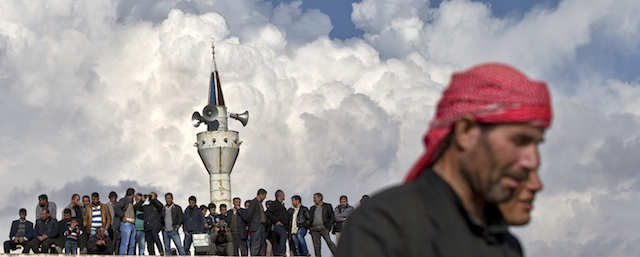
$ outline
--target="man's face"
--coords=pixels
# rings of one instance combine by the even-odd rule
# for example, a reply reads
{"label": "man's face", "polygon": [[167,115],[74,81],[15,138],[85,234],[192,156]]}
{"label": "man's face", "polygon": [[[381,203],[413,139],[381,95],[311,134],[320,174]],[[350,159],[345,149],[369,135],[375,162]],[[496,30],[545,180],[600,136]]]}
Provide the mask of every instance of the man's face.
{"label": "man's face", "polygon": [[141,196],[135,196],[135,200],[137,204],[139,202],[142,201],[143,197]]}
{"label": "man's face", "polygon": [[106,235],[105,230],[104,228],[100,228],[97,232],[97,234],[100,236],[98,237],[104,238]]}
{"label": "man's face", "polygon": [[196,202],[192,200],[189,200],[189,205],[192,209],[193,208],[196,206]]}
{"label": "man's face", "polygon": [[300,202],[298,201],[294,198],[292,198],[292,206],[296,208],[299,207]]}
{"label": "man's face", "polygon": [[530,175],[538,169],[539,163],[538,145],[543,139],[544,129],[527,124],[500,124],[481,132],[479,127],[476,128],[478,132],[474,133],[469,138],[469,146],[466,152],[461,154],[461,168],[465,177],[469,182],[472,189],[476,194],[481,194],[487,202],[495,204],[506,201],[511,198],[516,188]]}
{"label": "man's face", "polygon": [[533,208],[533,203],[536,192],[540,191],[543,186],[536,171],[529,175],[529,178],[521,183],[510,200],[499,204],[498,206],[506,221],[511,225],[526,225],[530,220],[530,213]]}
{"label": "man's face", "polygon": [[209,208],[210,215],[211,213],[212,215],[216,213],[216,208]]}
{"label": "man's face", "polygon": [[166,195],[165,197],[166,205],[169,206],[171,205],[173,201],[173,197],[170,195]]}
{"label": "man's face", "polygon": [[241,208],[240,207],[241,201],[240,199],[234,199],[233,202],[234,207],[237,209]]}
{"label": "man's face", "polygon": [[92,201],[94,205],[96,205],[100,202],[99,200],[99,196],[93,197],[92,195]]}
{"label": "man's face", "polygon": [[314,195],[313,198],[313,200],[315,204],[319,204],[321,202],[321,198],[316,195]]}
{"label": "man's face", "polygon": [[348,204],[348,203],[347,199],[343,198],[342,199],[341,197],[340,202],[341,207],[345,208]]}
{"label": "man's face", "polygon": [[64,216],[65,221],[66,220],[70,220],[71,218],[71,214],[69,213],[65,213]]}
{"label": "man's face", "polygon": [[75,206],[80,206],[80,196],[75,196],[72,200],[72,204]]}
{"label": "man's face", "polygon": [[39,204],[42,208],[43,207],[46,205],[47,201],[43,199],[40,199],[39,197]]}
{"label": "man's face", "polygon": [[225,214],[227,210],[226,205],[225,207],[221,207],[220,212],[222,213],[220,214]]}
{"label": "man's face", "polygon": [[250,202],[246,202],[245,204],[245,208],[248,209],[250,204]]}
{"label": "man's face", "polygon": [[84,206],[88,206],[90,203],[90,199],[87,197],[83,197],[82,201]]}
{"label": "man's face", "polygon": [[206,216],[207,212],[207,209],[203,209],[201,210],[203,214],[203,216]]}
{"label": "man's face", "polygon": [[266,194],[260,194],[256,197],[261,201],[262,201],[266,198]]}
{"label": "man's face", "polygon": [[42,220],[47,220],[49,217],[51,215],[44,210],[41,211],[41,216]]}
{"label": "man's face", "polygon": [[110,202],[114,204],[117,202],[117,197],[110,197]]}
{"label": "man's face", "polygon": [[19,213],[20,219],[21,220],[25,220],[26,218],[26,214],[21,212]]}

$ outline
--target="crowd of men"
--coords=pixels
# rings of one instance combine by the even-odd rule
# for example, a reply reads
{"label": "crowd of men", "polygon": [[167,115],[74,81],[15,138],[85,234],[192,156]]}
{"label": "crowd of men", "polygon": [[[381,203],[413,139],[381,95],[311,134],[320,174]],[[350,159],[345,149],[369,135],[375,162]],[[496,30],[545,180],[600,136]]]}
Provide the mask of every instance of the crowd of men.
{"label": "crowd of men", "polygon": [[[508,231],[508,226],[528,224],[535,194],[543,187],[537,173],[540,163],[538,148],[553,117],[549,92],[544,82],[532,80],[511,66],[495,63],[490,63],[474,67],[465,72],[455,73],[438,104],[437,111],[424,138],[426,150],[409,172],[404,184],[379,193],[354,209],[348,203],[346,196],[340,197],[340,206],[335,208],[324,202],[321,193],[313,195],[314,207],[302,207],[300,195],[291,197],[292,208],[285,209],[285,194],[281,189],[275,192],[275,201],[266,201],[266,211],[263,205],[267,192],[261,188],[253,200],[245,202],[245,208],[240,207],[240,199],[234,199],[231,211],[222,204],[217,215],[215,205],[197,207],[195,197],[189,197],[189,205],[184,211],[174,203],[170,192],[165,195],[166,205],[161,204],[154,196],[134,195],[133,189],[127,190],[126,197],[116,202],[115,195],[108,204],[101,204],[97,192],[80,202],[78,194],[73,196],[71,204],[63,211],[64,219],[59,222],[55,220],[56,206],[43,194],[36,210],[41,216],[34,225],[25,219],[27,210],[19,210],[20,219],[13,222],[9,241],[5,242],[5,253],[22,245],[24,252],[46,252],[55,244],[55,251],[73,253],[77,247],[83,252],[133,254],[135,242],[146,240],[149,253],[154,255],[154,243],[162,253],[158,232],[163,231],[164,254],[170,255],[169,240],[174,240],[179,254],[188,254],[195,234],[209,233],[211,243],[210,255],[246,255],[249,249],[252,256],[285,255],[285,245],[288,239],[293,255],[309,255],[304,236],[310,232],[316,257],[321,255],[321,237],[337,257],[408,256],[523,256],[523,250],[517,239]],[[183,249],[178,231],[181,225],[185,234]],[[329,232],[335,232],[340,248],[329,238]],[[151,203],[144,204],[147,197]]]}
{"label": "crowd of men", "polygon": [[[72,195],[70,204],[63,208],[61,220],[56,220],[57,206],[44,194],[39,196],[39,202],[35,210],[40,216],[34,224],[26,219],[27,209],[19,209],[19,219],[12,222],[10,233],[10,239],[4,243],[5,253],[22,248],[22,253],[39,253],[145,255],[145,245],[149,255],[156,255],[156,248],[160,255],[190,255],[195,235],[209,235],[209,246],[203,251],[198,251],[194,245],[194,254],[233,256],[284,256],[287,240],[292,255],[310,256],[305,239],[307,233],[311,234],[316,257],[321,255],[321,236],[333,253],[336,249],[336,245],[329,236],[330,231],[339,239],[344,224],[355,208],[348,204],[347,196],[340,196],[340,204],[334,209],[331,204],[324,203],[322,194],[316,193],[313,197],[314,205],[309,208],[302,205],[300,195],[291,196],[291,207],[285,208],[285,193],[281,190],[275,191],[275,200],[265,201],[268,193],[263,189],[258,190],[256,198],[245,201],[242,207],[240,198],[233,198],[233,205],[230,209],[224,204],[217,206],[213,203],[198,206],[196,196],[188,197],[189,205],[184,209],[173,202],[173,193],[165,193],[164,205],[153,192],[148,195],[137,193],[130,187],[119,201],[116,192],[109,193],[109,202],[103,204],[98,193],[81,197],[77,194]],[[170,247],[172,240],[176,248]]]}

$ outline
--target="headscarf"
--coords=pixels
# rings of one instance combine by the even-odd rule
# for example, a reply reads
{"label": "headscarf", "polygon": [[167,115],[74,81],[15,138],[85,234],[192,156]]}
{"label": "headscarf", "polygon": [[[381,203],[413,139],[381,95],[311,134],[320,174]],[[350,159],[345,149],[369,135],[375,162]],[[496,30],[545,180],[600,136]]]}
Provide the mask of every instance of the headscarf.
{"label": "headscarf", "polygon": [[424,138],[426,148],[425,152],[407,175],[405,182],[411,181],[417,178],[425,168],[431,167],[441,154],[445,145],[444,140],[451,132],[456,119],[463,114],[470,114],[479,122],[488,124],[507,123],[528,123],[538,127],[545,128],[551,124],[552,112],[550,97],[546,84],[540,81],[531,80],[519,71],[514,68],[504,64],[494,63],[489,63],[476,66],[466,71],[454,74],[448,88],[444,91],[443,96],[438,104],[436,116],[430,123],[430,127]]}

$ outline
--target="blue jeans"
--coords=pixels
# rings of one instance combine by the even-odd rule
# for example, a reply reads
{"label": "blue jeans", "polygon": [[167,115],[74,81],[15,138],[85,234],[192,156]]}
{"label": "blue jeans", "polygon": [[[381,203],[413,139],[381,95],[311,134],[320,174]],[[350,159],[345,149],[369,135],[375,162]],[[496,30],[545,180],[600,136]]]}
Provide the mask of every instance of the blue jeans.
{"label": "blue jeans", "polygon": [[184,250],[185,252],[189,252],[191,247],[192,241],[192,236],[194,232],[189,232],[189,234],[185,234],[184,243]]}
{"label": "blue jeans", "polygon": [[186,255],[186,252],[182,245],[180,238],[180,234],[176,231],[175,230],[169,231],[163,230],[162,235],[163,233],[163,241],[165,249],[165,255],[172,255],[171,250],[171,241],[173,241],[176,246],[179,255]]}
{"label": "blue jeans", "polygon": [[121,242],[119,248],[119,255],[135,255],[135,225],[131,223],[127,222],[121,222],[120,225],[121,238]]}
{"label": "blue jeans", "polygon": [[135,241],[138,246],[138,255],[144,255],[145,249],[145,232],[142,230],[136,230],[135,235]]}
{"label": "blue jeans", "polygon": [[73,240],[67,239],[65,242],[65,253],[68,254],[77,254],[78,244],[78,242]]}
{"label": "blue jeans", "polygon": [[308,251],[306,243],[305,236],[307,232],[307,228],[299,228],[297,234],[292,234],[292,239],[298,255],[304,255],[308,254]]}

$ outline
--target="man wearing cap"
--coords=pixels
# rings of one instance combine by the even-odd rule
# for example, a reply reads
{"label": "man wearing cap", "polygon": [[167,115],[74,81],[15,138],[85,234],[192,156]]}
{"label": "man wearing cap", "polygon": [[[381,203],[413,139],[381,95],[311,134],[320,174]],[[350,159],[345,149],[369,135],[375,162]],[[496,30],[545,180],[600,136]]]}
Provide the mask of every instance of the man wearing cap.
{"label": "man wearing cap", "polygon": [[496,205],[509,200],[517,187],[530,176],[535,176],[539,165],[538,143],[542,142],[545,129],[550,125],[552,116],[549,93],[545,83],[531,80],[514,68],[501,64],[484,64],[454,75],[438,106],[436,115],[425,137],[426,151],[410,171],[404,185],[389,189],[371,198],[350,216],[335,256],[523,256],[518,240],[507,231],[507,224]]}

